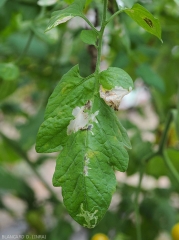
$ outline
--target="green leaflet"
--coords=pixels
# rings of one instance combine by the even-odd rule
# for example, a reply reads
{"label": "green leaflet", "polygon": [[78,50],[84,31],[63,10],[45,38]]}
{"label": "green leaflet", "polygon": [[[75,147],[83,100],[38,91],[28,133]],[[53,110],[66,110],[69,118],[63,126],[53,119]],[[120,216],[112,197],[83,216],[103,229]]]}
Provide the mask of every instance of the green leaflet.
{"label": "green leaflet", "polygon": [[106,70],[101,72],[100,75],[100,82],[104,88],[110,90],[116,87],[117,86],[121,87],[125,89],[129,89],[131,86],[133,89],[133,82],[130,76],[122,69],[115,67],[111,67]]}
{"label": "green leaflet", "polygon": [[97,38],[97,34],[92,30],[82,30],[81,34],[80,35],[81,40],[85,43],[89,44],[90,45],[96,45]]}
{"label": "green leaflet", "polygon": [[133,86],[133,82],[129,75],[123,70],[119,68],[111,67],[106,70],[100,73],[100,84],[101,82],[100,91],[100,96],[103,100],[104,98],[105,103],[116,110],[119,110],[120,103],[123,97],[129,93],[131,91],[132,91]]}
{"label": "green leaflet", "polygon": [[46,31],[48,31],[53,28],[62,23],[66,22],[74,17],[78,16],[83,18],[83,9],[85,5],[86,1],[87,0],[75,0],[73,3],[66,8],[62,10],[56,11],[52,13],[52,16],[49,23],[47,28]]}
{"label": "green leaflet", "polygon": [[53,184],[58,187],[61,186],[63,195],[64,203],[70,215],[79,223],[85,227],[92,228],[96,226],[103,217],[108,208],[114,191],[116,187],[116,181],[113,168],[122,171],[126,171],[128,164],[128,154],[125,147],[131,147],[126,131],[119,122],[113,110],[100,98],[99,91],[99,86],[95,88],[95,79],[93,75],[83,79],[79,74],[78,66],[74,66],[68,73],[64,75],[62,79],[57,86],[49,99],[45,115],[45,121],[41,126],[37,137],[36,150],[39,152],[46,152],[61,151],[57,161],[55,172],[53,178]]}
{"label": "green leaflet", "polygon": [[149,11],[139,4],[136,3],[131,9],[125,9],[124,11],[136,22],[143,28],[150,33],[156,36],[162,41],[161,36],[161,28],[159,20],[154,17]]}
{"label": "green leaflet", "polygon": [[45,116],[45,121],[41,126],[38,135],[36,144],[36,148],[37,152],[51,152],[60,151],[66,143],[68,135],[67,134],[67,127],[69,123],[74,117],[72,114],[73,109],[77,106],[83,106],[93,95],[94,88],[94,84],[95,80],[93,76],[89,78],[87,82],[79,75],[79,71],[78,66],[74,66],[67,74],[65,74],[62,78],[49,99],[46,109]]}

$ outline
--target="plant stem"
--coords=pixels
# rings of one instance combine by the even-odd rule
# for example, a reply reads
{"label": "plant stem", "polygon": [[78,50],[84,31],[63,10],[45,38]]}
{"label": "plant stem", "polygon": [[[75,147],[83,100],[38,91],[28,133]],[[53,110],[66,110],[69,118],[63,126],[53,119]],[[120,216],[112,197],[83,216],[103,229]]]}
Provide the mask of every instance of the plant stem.
{"label": "plant stem", "polygon": [[34,35],[33,31],[30,31],[30,34],[24,49],[22,53],[18,59],[16,60],[16,64],[18,64],[22,61],[24,57],[27,53],[29,49],[31,43]]}
{"label": "plant stem", "polygon": [[83,16],[82,16],[84,20],[85,20],[95,33],[99,34],[99,32],[88,19],[84,14]]}
{"label": "plant stem", "polygon": [[103,16],[102,19],[101,28],[99,33],[98,46],[98,53],[97,57],[96,68],[95,73],[98,75],[100,71],[101,54],[102,50],[102,46],[103,36],[106,24],[106,18],[107,12],[108,0],[104,0]]}
{"label": "plant stem", "polygon": [[21,157],[24,159],[34,173],[43,184],[50,193],[55,202],[59,202],[59,201],[55,194],[50,187],[42,177],[37,170],[34,165],[30,160],[27,155],[24,151],[19,145],[18,143],[10,139],[2,133],[0,132],[1,137],[6,141],[11,148]]}
{"label": "plant stem", "polygon": [[146,163],[151,159],[157,156],[158,154],[158,152],[152,152],[150,153],[144,157],[143,162]]}
{"label": "plant stem", "polygon": [[138,202],[139,198],[140,191],[141,189],[141,185],[144,171],[143,168],[140,170],[139,179],[138,185],[136,190],[135,205],[135,210],[136,224],[136,228],[137,240],[142,240],[141,228],[140,221],[139,206]]}
{"label": "plant stem", "polygon": [[179,174],[176,170],[172,163],[171,162],[171,161],[166,151],[163,151],[163,154],[162,154],[164,161],[170,172],[174,178],[177,182],[179,185]]}
{"label": "plant stem", "polygon": [[122,9],[120,10],[115,13],[106,21],[106,25],[111,21],[119,14],[125,10],[126,9]]}
{"label": "plant stem", "polygon": [[166,124],[161,140],[159,145],[158,154],[162,155],[162,153],[163,153],[167,138],[168,130],[169,132],[170,125],[173,119],[173,115],[171,111],[170,111],[168,116]]}

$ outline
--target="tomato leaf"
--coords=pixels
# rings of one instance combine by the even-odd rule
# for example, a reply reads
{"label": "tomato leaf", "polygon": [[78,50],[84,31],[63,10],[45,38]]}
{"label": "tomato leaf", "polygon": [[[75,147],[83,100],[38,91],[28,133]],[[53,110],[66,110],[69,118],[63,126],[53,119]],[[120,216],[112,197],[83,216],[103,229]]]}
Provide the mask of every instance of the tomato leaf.
{"label": "tomato leaf", "polygon": [[85,43],[91,45],[96,45],[97,38],[97,34],[92,30],[82,30],[81,34],[80,35],[81,40]]}
{"label": "tomato leaf", "polygon": [[100,73],[100,84],[101,82],[100,90],[100,94],[101,98],[103,98],[107,105],[108,105],[116,110],[119,110],[119,108],[122,98],[126,95],[132,91],[133,86],[133,82],[129,75],[123,70],[119,68],[112,67]]}
{"label": "tomato leaf", "polygon": [[125,71],[120,68],[115,67],[111,67],[106,70],[101,72],[100,75],[100,82],[104,88],[109,90],[115,87],[115,86],[119,86],[124,88],[125,89],[129,89],[131,86],[133,89],[133,82],[131,78]]}
{"label": "tomato leaf", "polygon": [[74,17],[78,16],[83,18],[83,9],[85,5],[86,1],[84,0],[75,0],[72,4],[65,8],[65,9],[53,12],[50,21],[46,30],[47,31],[48,31],[53,28],[62,23],[66,22]]}
{"label": "tomato leaf", "polygon": [[126,9],[123,11],[127,14],[136,22],[143,28],[150,33],[156,36],[162,41],[161,36],[161,26],[159,20],[152,15],[149,11],[139,4],[136,3],[131,9]]}
{"label": "tomato leaf", "polygon": [[120,171],[126,171],[128,164],[128,154],[125,147],[131,147],[126,131],[118,120],[113,109],[108,106],[100,97],[99,90],[99,85],[96,89],[96,80],[93,74],[85,79],[80,76],[78,66],[74,66],[69,72],[64,75],[49,99],[46,110],[44,123],[41,126],[37,137],[36,148],[37,152],[46,152],[61,151],[57,161],[55,172],[53,178],[53,184],[58,187],[61,186],[63,195],[64,203],[70,215],[79,223],[85,227],[93,229],[103,217],[109,206],[112,195],[116,187],[116,181],[113,167]]}

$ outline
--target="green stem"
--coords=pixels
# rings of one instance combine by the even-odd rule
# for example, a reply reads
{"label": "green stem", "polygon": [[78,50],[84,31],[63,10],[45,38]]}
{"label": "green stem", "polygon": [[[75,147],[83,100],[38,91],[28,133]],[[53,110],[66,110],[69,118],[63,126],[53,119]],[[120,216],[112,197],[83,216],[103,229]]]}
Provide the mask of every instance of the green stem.
{"label": "green stem", "polygon": [[170,111],[168,116],[166,124],[161,140],[159,145],[158,154],[162,155],[162,154],[164,150],[165,145],[167,140],[167,136],[170,126],[171,123],[173,119],[173,116],[172,111]]}
{"label": "green stem", "polygon": [[158,152],[152,152],[150,153],[144,157],[143,162],[146,163],[150,161],[150,159],[151,159],[157,156],[158,154]]}
{"label": "green stem", "polygon": [[30,31],[30,34],[28,40],[22,53],[18,59],[16,60],[16,64],[19,64],[23,59],[27,53],[31,44],[34,34],[33,31]]}
{"label": "green stem", "polygon": [[59,201],[55,194],[50,187],[45,181],[36,169],[34,165],[30,160],[27,155],[24,151],[19,145],[19,144],[14,141],[10,139],[2,133],[0,132],[1,137],[6,141],[11,148],[21,157],[25,160],[28,165],[34,173],[43,184],[50,193],[55,202],[59,202]]}
{"label": "green stem", "polygon": [[102,50],[102,46],[103,36],[106,24],[106,18],[107,12],[108,0],[104,0],[104,3],[103,14],[101,28],[99,33],[98,46],[98,52],[97,57],[96,68],[95,73],[98,75],[100,71],[101,54]]}
{"label": "green stem", "polygon": [[126,9],[122,9],[120,10],[115,13],[106,21],[106,25],[111,21],[118,15]]}
{"label": "green stem", "polygon": [[42,19],[45,15],[46,11],[46,7],[44,5],[43,7],[42,5],[41,10],[39,14],[36,19],[37,20]]}
{"label": "green stem", "polygon": [[163,132],[160,143],[159,142],[159,147],[157,151],[155,152],[150,153],[142,160],[146,163],[152,159],[154,157],[159,155],[162,156],[164,151],[165,146],[167,139],[168,132],[170,127],[170,125],[173,119],[173,115],[172,111],[170,111],[168,116],[164,131]]}
{"label": "green stem", "polygon": [[85,20],[95,33],[99,34],[99,32],[88,19],[84,14],[83,16],[81,17]]}
{"label": "green stem", "polygon": [[135,210],[136,224],[136,228],[137,240],[142,240],[141,228],[140,219],[139,206],[138,199],[139,201],[139,196],[141,189],[141,185],[144,171],[142,170],[144,169],[141,169],[139,177],[139,180],[136,192],[135,203]]}
{"label": "green stem", "polygon": [[163,154],[162,154],[164,161],[170,172],[174,178],[177,182],[179,185],[179,174],[176,170],[172,163],[171,162],[171,161],[166,151],[163,151]]}

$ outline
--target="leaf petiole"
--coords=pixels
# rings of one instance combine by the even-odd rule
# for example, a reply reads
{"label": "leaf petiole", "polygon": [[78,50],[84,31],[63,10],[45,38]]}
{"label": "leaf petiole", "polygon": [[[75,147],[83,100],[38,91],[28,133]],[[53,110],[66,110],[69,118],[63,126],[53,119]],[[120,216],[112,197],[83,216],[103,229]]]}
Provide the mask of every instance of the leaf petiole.
{"label": "leaf petiole", "polygon": [[91,28],[98,36],[99,34],[99,32],[88,19],[84,14],[81,16]]}

